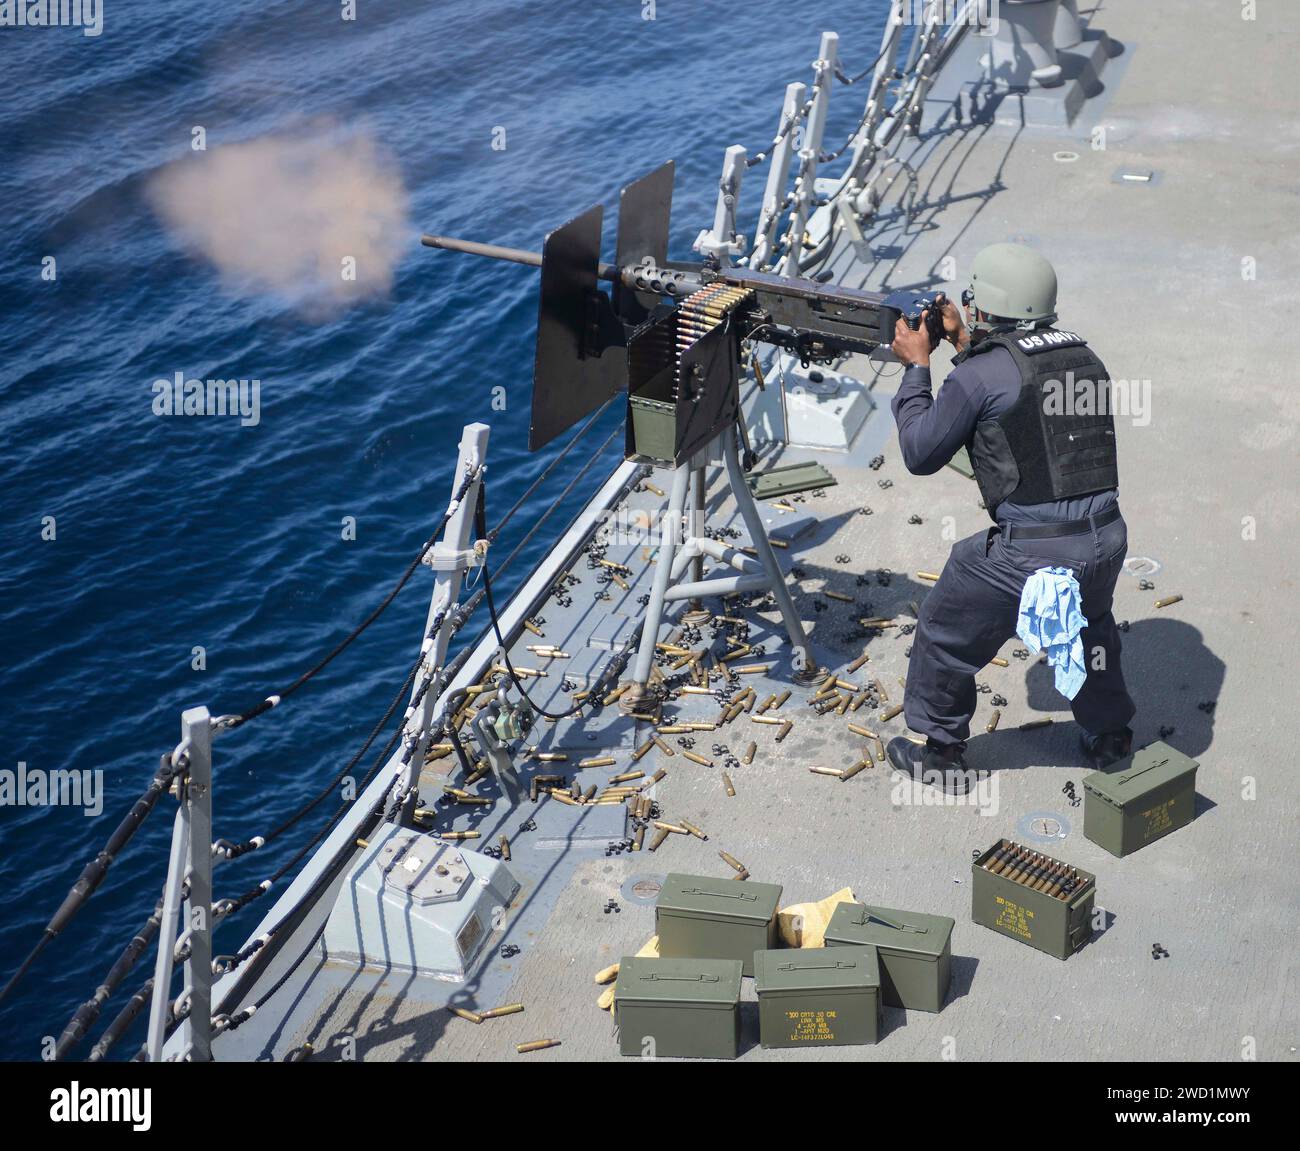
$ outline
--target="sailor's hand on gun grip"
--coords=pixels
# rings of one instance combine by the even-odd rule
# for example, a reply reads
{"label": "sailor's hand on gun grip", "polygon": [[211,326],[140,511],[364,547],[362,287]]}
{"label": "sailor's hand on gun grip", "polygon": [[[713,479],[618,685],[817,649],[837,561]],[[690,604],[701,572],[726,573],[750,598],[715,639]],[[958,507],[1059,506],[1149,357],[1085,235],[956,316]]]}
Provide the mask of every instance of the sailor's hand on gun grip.
{"label": "sailor's hand on gun grip", "polygon": [[931,352],[929,333],[925,322],[927,313],[923,312],[917,330],[911,329],[902,317],[896,322],[894,339],[890,348],[901,362],[909,366],[915,365],[928,366]]}
{"label": "sailor's hand on gun grip", "polygon": [[956,349],[961,350],[968,342],[969,338],[960,312],[956,304],[944,294],[940,294],[936,302],[940,308],[942,316],[945,337]]}

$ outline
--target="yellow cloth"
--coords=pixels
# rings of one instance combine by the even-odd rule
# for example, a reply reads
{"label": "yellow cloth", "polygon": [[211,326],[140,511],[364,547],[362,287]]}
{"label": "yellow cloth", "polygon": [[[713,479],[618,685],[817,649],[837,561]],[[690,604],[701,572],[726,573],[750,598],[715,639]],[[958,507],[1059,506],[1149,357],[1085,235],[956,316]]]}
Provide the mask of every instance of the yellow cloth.
{"label": "yellow cloth", "polygon": [[857,902],[851,889],[847,887],[819,901],[794,905],[780,910],[778,914],[778,924],[783,946],[795,948],[820,948],[825,946],[824,939],[825,931],[838,904]]}
{"label": "yellow cloth", "polygon": [[[597,999],[598,1006],[601,1010],[612,1011],[615,997],[615,986],[607,986]],[[659,937],[655,935],[636,953],[636,957],[650,957],[655,958],[659,956]],[[615,982],[619,965],[614,963],[613,968]]]}

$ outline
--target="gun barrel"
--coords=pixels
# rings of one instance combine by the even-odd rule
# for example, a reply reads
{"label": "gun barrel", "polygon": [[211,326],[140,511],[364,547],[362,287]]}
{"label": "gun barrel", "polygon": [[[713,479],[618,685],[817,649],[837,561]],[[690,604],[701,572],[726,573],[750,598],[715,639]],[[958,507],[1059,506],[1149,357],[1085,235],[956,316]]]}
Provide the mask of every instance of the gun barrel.
{"label": "gun barrel", "polygon": [[[541,253],[498,245],[426,233],[421,236],[422,246],[466,253],[538,268],[542,266],[543,258]],[[611,281],[619,279],[619,270],[612,265],[601,262],[597,271],[598,277],[603,280]]]}

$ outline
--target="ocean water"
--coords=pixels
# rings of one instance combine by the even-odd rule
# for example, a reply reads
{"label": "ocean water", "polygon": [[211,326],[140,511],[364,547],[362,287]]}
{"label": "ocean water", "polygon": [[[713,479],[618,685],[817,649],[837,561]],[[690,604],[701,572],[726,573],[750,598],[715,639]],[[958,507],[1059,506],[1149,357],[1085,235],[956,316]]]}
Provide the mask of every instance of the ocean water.
{"label": "ocean water", "polygon": [[[865,69],[878,47],[885,0],[536,2],[524,0],[357,0],[355,21],[342,21],[337,0],[103,1],[103,34],[91,38],[72,28],[0,28],[0,362],[0,533],[0,770],[102,770],[102,813],[71,806],[0,806],[0,979],[8,979],[78,875],[176,742],[184,706],[237,712],[295,679],[385,595],[445,508],[461,425],[489,421],[489,520],[493,522],[550,458],[526,452],[537,273],[418,246],[419,229],[538,249],[544,232],[599,201],[612,213],[619,186],[671,157],[678,161],[671,254],[682,259],[711,216],[724,147],[770,141],[788,81],[809,80],[821,30],[837,30],[846,71]],[[195,125],[205,128],[209,152],[320,119],[369,136],[389,153],[408,194],[409,227],[388,293],[324,315],[281,293],[234,286],[165,228],[146,194],[157,172],[188,154]],[[216,745],[215,835],[238,840],[266,831],[337,773],[383,712],[416,655],[431,585],[424,569],[363,639],[288,702]],[[38,1059],[150,911],[162,885],[174,803],[166,797],[73,925],[52,944],[0,1012],[0,1059]],[[154,415],[152,382],[184,376],[260,379],[261,422]],[[310,818],[281,842],[218,870],[217,896],[243,893],[290,857],[320,826]],[[837,86],[825,142],[836,149],[857,122],[866,89]],[[562,467],[500,538],[508,550],[573,475]],[[266,897],[221,926],[216,951],[232,952],[272,902]],[[503,600],[547,546],[546,529],[500,581]],[[766,169],[753,170],[742,196],[742,218],[751,232]],[[151,954],[104,1011],[102,1027],[151,970]],[[143,1033],[139,1023],[118,1054],[133,1054]],[[590,472],[593,485],[618,461],[616,453]]]}

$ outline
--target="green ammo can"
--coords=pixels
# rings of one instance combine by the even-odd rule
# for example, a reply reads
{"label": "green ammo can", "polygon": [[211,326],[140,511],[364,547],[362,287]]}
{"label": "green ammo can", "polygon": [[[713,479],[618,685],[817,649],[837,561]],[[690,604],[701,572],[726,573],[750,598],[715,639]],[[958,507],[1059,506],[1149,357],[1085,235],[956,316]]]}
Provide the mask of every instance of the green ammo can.
{"label": "green ammo can", "polygon": [[[1092,936],[1091,921],[1096,889],[1094,876],[1078,868],[1069,868],[1076,879],[1073,887],[1055,896],[1031,888],[1001,874],[995,874],[984,865],[1002,848],[999,841],[972,862],[972,915],[975,922],[1063,960],[1068,958]],[[1043,862],[1050,866],[1065,866],[1059,861],[1043,856]],[[1023,845],[1008,844],[1016,849]]]}
{"label": "green ammo can", "polygon": [[777,913],[782,886],[672,873],[667,876],[656,903],[656,929],[660,956],[664,958],[712,958],[741,960],[745,976],[754,975],[753,960],[755,951],[778,947]]}
{"label": "green ammo can", "polygon": [[738,960],[698,959],[666,959],[623,957],[615,989],[614,1011],[621,1055],[632,1056],[733,1059],[739,1052],[741,964]]}
{"label": "green ammo can", "polygon": [[765,950],[754,954],[755,982],[759,1004],[761,1046],[769,1048],[871,1044],[877,1042],[880,1030],[881,1001],[880,974],[876,948],[843,946],[834,948]]}
{"label": "green ammo can", "polygon": [[1084,778],[1085,797],[1084,832],[1086,837],[1117,857],[1122,857],[1189,823],[1194,815],[1197,762],[1161,741],[1136,751],[1132,756]]}
{"label": "green ammo can", "polygon": [[825,932],[825,942],[828,948],[849,945],[874,945],[878,953],[883,1003],[887,1005],[934,1012],[941,1010],[948,990],[951,976],[951,933],[955,922],[953,918],[851,903],[841,903],[835,910]]}

